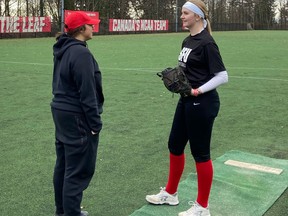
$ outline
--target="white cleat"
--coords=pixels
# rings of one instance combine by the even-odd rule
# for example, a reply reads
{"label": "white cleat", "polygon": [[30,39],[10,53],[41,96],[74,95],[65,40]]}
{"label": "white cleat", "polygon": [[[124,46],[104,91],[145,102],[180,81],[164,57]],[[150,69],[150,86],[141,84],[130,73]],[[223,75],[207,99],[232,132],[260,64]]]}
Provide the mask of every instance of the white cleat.
{"label": "white cleat", "polygon": [[196,202],[189,202],[190,206],[192,203],[192,207],[186,211],[182,212],[179,213],[178,216],[211,216],[210,212],[208,207],[206,208],[203,207]]}
{"label": "white cleat", "polygon": [[158,194],[154,195],[147,195],[146,198],[147,201],[152,204],[160,205],[164,204],[173,205],[177,205],[179,204],[177,192],[176,193],[172,195],[167,192],[166,193],[165,187],[163,188],[161,188],[160,192]]}

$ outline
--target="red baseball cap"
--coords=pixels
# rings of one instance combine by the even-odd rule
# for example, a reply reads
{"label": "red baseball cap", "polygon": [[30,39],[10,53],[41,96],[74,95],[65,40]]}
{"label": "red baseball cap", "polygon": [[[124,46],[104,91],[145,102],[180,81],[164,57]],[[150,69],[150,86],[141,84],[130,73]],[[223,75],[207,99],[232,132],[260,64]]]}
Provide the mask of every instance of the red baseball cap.
{"label": "red baseball cap", "polygon": [[80,11],[75,11],[77,12],[73,12],[69,15],[67,17],[65,20],[66,27],[65,25],[66,30],[72,30],[77,28],[86,24],[89,25],[96,25],[100,23],[100,20],[98,19],[93,19],[90,17],[84,12]]}

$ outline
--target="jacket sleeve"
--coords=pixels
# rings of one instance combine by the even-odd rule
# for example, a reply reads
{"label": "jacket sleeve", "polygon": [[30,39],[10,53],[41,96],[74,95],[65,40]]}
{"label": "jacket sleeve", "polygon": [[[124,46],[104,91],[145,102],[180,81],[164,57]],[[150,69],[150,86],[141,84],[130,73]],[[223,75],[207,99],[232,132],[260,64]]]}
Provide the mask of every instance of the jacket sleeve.
{"label": "jacket sleeve", "polygon": [[80,97],[80,102],[88,124],[92,132],[99,132],[102,128],[102,123],[99,110],[100,105],[97,99],[97,88],[95,80],[95,71],[99,70],[98,68],[94,68],[98,65],[93,61],[95,61],[91,53],[87,50],[88,51],[80,54],[78,59],[76,59],[73,65],[74,77],[79,93]]}

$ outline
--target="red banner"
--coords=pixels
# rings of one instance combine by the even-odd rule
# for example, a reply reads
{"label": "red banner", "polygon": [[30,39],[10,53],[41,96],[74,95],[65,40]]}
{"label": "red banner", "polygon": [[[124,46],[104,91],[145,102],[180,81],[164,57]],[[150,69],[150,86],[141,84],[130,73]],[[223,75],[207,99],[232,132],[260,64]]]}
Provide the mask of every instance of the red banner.
{"label": "red banner", "polygon": [[[84,12],[90,17],[93,19],[97,19],[98,21],[99,17],[99,12],[85,11],[81,11]],[[65,18],[70,14],[76,11],[66,10],[65,11]],[[99,23],[98,25],[94,25],[94,31],[92,32],[99,32]]]}
{"label": "red banner", "polygon": [[168,20],[139,20],[115,19],[109,19],[109,31],[112,32],[131,31],[167,31],[169,26],[168,24]]}
{"label": "red banner", "polygon": [[41,32],[51,32],[51,21],[50,17],[0,17],[0,33],[22,33]]}

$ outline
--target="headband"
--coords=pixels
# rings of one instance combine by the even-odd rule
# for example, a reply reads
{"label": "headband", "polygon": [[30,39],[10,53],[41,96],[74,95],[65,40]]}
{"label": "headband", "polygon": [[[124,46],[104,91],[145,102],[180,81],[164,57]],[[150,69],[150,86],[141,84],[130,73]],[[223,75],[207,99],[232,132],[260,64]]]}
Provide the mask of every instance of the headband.
{"label": "headband", "polygon": [[204,28],[206,28],[207,24],[207,22],[205,18],[205,16],[202,10],[196,5],[188,1],[182,6],[185,8],[193,12],[198,15],[202,18],[203,18],[204,24]]}

